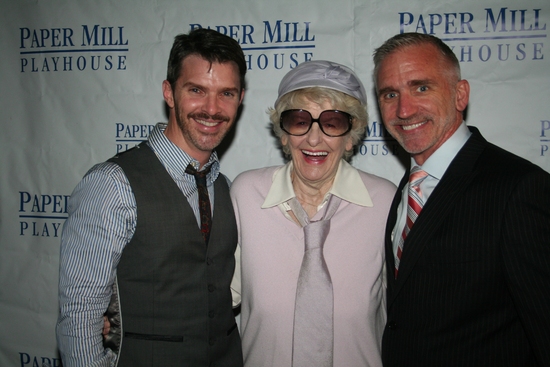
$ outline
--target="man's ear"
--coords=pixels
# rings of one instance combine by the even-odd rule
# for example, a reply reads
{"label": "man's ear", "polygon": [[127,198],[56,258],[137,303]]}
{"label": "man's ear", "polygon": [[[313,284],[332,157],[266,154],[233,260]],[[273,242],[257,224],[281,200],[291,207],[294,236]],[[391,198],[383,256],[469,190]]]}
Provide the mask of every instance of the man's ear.
{"label": "man's ear", "polygon": [[241,89],[240,99],[239,101],[239,105],[241,105],[244,98],[245,93],[245,89],[243,89],[245,88]]}
{"label": "man's ear", "polygon": [[163,96],[166,103],[171,109],[174,108],[174,99],[173,92],[172,88],[170,84],[167,80],[164,80],[162,84]]}
{"label": "man's ear", "polygon": [[456,105],[456,109],[461,112],[465,110],[468,104],[469,100],[470,88],[469,83],[468,81],[463,79],[463,80],[458,81],[457,85],[456,86],[456,99],[455,103]]}

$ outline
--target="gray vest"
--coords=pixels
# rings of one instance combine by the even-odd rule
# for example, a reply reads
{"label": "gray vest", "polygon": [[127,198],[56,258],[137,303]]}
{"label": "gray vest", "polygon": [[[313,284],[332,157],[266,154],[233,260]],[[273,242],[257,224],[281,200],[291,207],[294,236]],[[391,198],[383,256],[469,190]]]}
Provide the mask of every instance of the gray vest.
{"label": "gray vest", "polygon": [[118,363],[118,367],[157,366],[167,367],[174,366],[243,366],[240,338],[233,313],[230,285],[235,267],[234,254],[237,242],[237,227],[226,181],[221,175],[214,183],[215,201],[209,245],[205,245],[194,214],[187,200],[148,145],[143,142],[140,146],[110,159],[123,169],[131,185],[137,204],[137,224],[133,238],[125,247],[117,270],[118,304],[120,308],[121,324],[121,337]]}

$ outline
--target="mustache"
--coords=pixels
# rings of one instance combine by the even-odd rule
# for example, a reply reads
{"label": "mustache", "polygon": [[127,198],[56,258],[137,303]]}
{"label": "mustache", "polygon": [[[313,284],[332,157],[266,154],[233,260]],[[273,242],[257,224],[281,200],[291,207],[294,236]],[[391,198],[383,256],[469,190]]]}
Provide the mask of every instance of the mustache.
{"label": "mustache", "polygon": [[389,126],[390,125],[409,125],[417,123],[423,121],[433,120],[432,116],[415,114],[415,115],[411,116],[407,118],[394,118],[388,121]]}
{"label": "mustache", "polygon": [[188,114],[188,118],[204,120],[212,120],[219,121],[228,122],[231,120],[228,116],[220,114],[210,115],[206,113],[191,113],[193,114]]}

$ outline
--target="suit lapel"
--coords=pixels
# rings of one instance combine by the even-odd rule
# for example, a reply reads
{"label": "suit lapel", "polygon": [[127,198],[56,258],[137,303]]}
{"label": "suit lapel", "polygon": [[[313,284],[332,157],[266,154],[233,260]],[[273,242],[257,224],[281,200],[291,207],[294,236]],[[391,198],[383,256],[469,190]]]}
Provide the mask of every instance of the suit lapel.
{"label": "suit lapel", "polygon": [[[443,223],[457,201],[460,200],[462,192],[466,189],[477,174],[474,168],[475,164],[487,143],[476,128],[469,127],[473,134],[451,163],[425,205],[408,235],[404,245],[404,250],[400,263],[398,279],[395,279],[388,269],[388,308],[412,272],[418,260],[430,242],[433,235],[439,226]],[[406,172],[391,208],[392,211],[388,219],[388,228],[386,228],[386,255],[389,256],[388,267],[394,263],[393,247],[391,241],[391,231],[395,225],[397,214],[397,206],[400,200],[402,190],[408,178],[408,172]]]}

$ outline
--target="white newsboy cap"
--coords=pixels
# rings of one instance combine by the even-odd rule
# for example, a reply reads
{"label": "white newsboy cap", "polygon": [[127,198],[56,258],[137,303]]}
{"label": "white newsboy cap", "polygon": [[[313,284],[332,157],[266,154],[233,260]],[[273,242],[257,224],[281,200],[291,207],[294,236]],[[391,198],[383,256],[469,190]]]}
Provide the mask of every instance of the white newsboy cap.
{"label": "white newsboy cap", "polygon": [[300,64],[286,74],[281,81],[278,90],[278,97],[275,103],[275,106],[282,96],[290,92],[304,88],[315,87],[327,88],[339,91],[349,95],[359,100],[361,104],[366,105],[366,93],[363,85],[355,73],[349,68],[341,64],[329,61],[321,60],[309,61]]}

